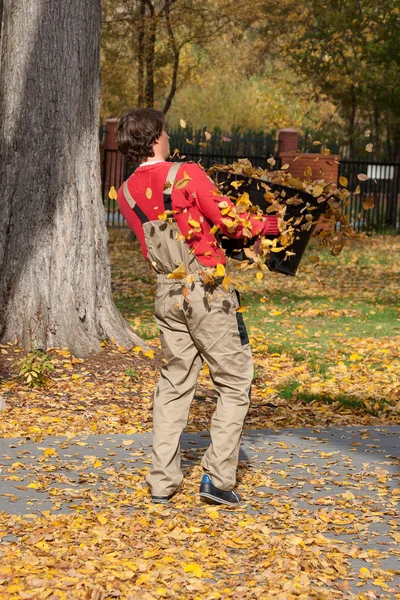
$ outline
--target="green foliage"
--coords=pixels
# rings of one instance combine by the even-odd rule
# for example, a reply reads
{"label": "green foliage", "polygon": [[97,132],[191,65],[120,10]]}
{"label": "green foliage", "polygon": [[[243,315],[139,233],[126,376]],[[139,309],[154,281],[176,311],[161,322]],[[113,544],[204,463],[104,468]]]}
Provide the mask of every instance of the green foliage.
{"label": "green foliage", "polygon": [[378,156],[383,153],[382,142],[386,141],[387,158],[396,159],[400,153],[400,47],[398,43],[400,32],[400,12],[397,0],[387,0],[378,3],[374,0],[351,0],[315,2],[310,0],[300,3],[290,0],[277,3],[267,0],[265,7],[269,17],[264,30],[267,34],[276,34],[276,51],[284,54],[287,64],[314,85],[317,94],[329,97],[345,121],[348,140],[352,146],[358,135],[367,129],[371,131],[371,138],[366,140],[365,145],[372,141]]}
{"label": "green foliage", "polygon": [[139,375],[135,369],[136,368],[130,368],[132,369],[128,369],[125,371],[125,375],[130,376],[128,377],[132,380],[130,381],[136,381],[139,377]]}
{"label": "green foliage", "polygon": [[31,352],[21,361],[19,375],[29,387],[44,387],[47,383],[49,377],[49,373],[54,371],[54,366],[49,355],[41,350],[36,350]]}

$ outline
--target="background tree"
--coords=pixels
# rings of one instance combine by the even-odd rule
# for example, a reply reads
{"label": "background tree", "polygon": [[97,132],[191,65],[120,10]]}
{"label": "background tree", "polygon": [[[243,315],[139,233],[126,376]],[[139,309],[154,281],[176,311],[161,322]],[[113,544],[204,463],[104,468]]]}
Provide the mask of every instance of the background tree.
{"label": "background tree", "polygon": [[398,42],[400,31],[400,12],[397,0],[384,0],[378,3],[373,0],[309,0],[299,3],[294,0],[283,0],[279,3],[266,0],[264,7],[266,17],[263,31],[267,38],[276,38],[275,51],[283,54],[286,63],[313,84],[317,94],[324,93],[335,104],[346,124],[350,153],[354,155],[356,142],[366,129],[371,129],[379,153],[379,144],[385,137],[391,150],[389,157],[395,160],[400,154],[398,134],[400,124],[398,107],[400,103],[399,84],[399,66],[400,50]]}
{"label": "background tree", "polygon": [[189,79],[198,63],[196,54],[239,21],[242,28],[247,26],[259,11],[260,1],[234,0],[104,0],[103,5],[102,72],[103,88],[103,110],[107,115],[119,113],[129,106],[149,106],[153,108],[155,101],[165,114],[169,111],[173,99],[180,86]]}
{"label": "background tree", "polygon": [[100,91],[99,54],[100,28],[100,0],[83,1],[79,0],[57,3],[44,0],[5,0],[1,43],[0,104],[1,151],[0,180],[2,199],[0,208],[0,342],[16,341],[33,348],[66,347],[79,356],[99,350],[101,338],[114,338],[120,345],[141,342],[115,308],[111,295],[110,270],[107,255],[107,236],[101,199],[98,136]]}

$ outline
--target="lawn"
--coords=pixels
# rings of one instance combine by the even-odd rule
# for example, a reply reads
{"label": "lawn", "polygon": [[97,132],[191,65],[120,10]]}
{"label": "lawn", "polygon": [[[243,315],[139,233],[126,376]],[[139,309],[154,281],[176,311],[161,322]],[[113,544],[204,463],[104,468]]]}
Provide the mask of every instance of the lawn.
{"label": "lawn", "polygon": [[[400,238],[392,236],[381,236],[352,241],[345,247],[340,256],[333,256],[314,239],[310,245],[303,259],[296,278],[264,271],[262,281],[258,280],[254,269],[240,269],[238,263],[231,261],[229,271],[237,288],[241,293],[245,320],[249,333],[255,361],[255,398],[274,396],[286,400],[297,398],[306,401],[337,402],[347,407],[363,407],[375,414],[382,411],[392,412],[400,407],[400,266],[399,262]],[[137,243],[130,241],[125,231],[115,230],[110,233],[110,242],[115,300],[124,315],[143,338],[156,342],[157,330],[153,319],[151,299],[155,290],[154,278],[141,258]]]}
{"label": "lawn", "polygon": [[[346,425],[381,425],[398,423],[400,413],[400,268],[398,264],[400,237],[367,238],[347,246],[339,257],[334,257],[313,243],[304,257],[297,276],[292,278],[268,272],[258,281],[255,269],[241,270],[233,260],[229,266],[234,283],[240,291],[255,362],[255,373],[251,406],[245,424],[246,428]],[[137,242],[130,240],[128,230],[110,230],[110,253],[114,299],[122,313],[143,339],[143,347],[122,348],[107,340],[99,354],[82,359],[74,357],[65,349],[52,349],[48,353],[54,367],[44,388],[28,388],[17,374],[26,358],[26,350],[10,344],[1,347],[0,394],[4,395],[8,408],[1,413],[0,434],[7,437],[28,436],[38,439],[46,435],[95,433],[100,434],[150,431],[152,422],[152,400],[162,358],[153,313],[155,279],[142,257]],[[187,428],[190,432],[208,430],[216,399],[205,366],[201,373]]]}

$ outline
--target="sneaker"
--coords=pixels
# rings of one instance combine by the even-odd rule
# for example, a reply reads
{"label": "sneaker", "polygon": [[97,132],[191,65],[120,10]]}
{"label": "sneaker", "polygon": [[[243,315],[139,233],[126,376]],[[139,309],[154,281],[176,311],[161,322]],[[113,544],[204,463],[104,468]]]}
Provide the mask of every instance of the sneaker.
{"label": "sneaker", "polygon": [[239,506],[241,500],[239,495],[234,491],[228,491],[222,490],[216,487],[212,482],[210,478],[207,474],[204,474],[201,481],[200,490],[200,497],[207,502],[214,504],[223,504],[231,506]]}

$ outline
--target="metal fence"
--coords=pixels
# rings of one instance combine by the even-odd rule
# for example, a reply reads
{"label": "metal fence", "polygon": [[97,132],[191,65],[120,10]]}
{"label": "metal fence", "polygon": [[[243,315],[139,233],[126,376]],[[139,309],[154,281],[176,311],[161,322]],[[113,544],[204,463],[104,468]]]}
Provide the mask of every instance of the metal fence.
{"label": "metal fence", "polygon": [[[356,230],[371,233],[400,233],[400,163],[382,163],[374,162],[341,160],[339,168],[339,175],[348,178],[348,189],[352,191],[350,204],[347,211]],[[358,178],[359,173],[367,176],[369,180],[361,182]],[[359,194],[354,193],[358,185],[360,190]],[[364,210],[363,205],[367,207],[373,205],[373,208]]]}
{"label": "metal fence", "polygon": [[[356,230],[371,233],[400,233],[400,163],[375,163],[371,162],[342,160],[339,167],[339,175],[348,178],[348,189],[352,191],[348,208],[351,219]],[[102,196],[105,208],[105,218],[108,227],[126,226],[126,222],[119,212],[117,202],[109,198],[109,191],[112,186],[118,189],[123,182],[133,171],[132,167],[117,150],[104,149],[102,177]],[[191,160],[199,162],[207,169],[216,163],[229,164],[240,158],[248,158],[254,166],[265,167],[267,159],[271,153],[257,155],[247,154],[227,154],[225,149],[215,147],[215,152],[211,153],[207,146],[207,152],[198,152],[198,144],[188,144],[186,149],[182,147],[179,160]],[[367,175],[369,180],[360,182],[357,176],[361,173]],[[363,210],[363,203],[366,207],[374,202],[374,208],[367,210]],[[277,163],[275,169],[280,167],[280,158],[275,156]],[[359,184],[360,194],[353,193]]]}

